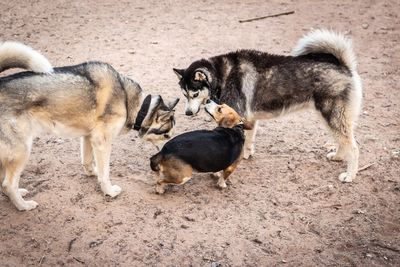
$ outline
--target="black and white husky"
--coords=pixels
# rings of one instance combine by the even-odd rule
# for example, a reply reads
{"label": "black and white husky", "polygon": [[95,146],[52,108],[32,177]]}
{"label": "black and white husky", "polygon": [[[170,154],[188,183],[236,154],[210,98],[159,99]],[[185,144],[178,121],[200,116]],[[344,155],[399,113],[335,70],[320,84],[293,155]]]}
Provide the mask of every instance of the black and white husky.
{"label": "black and white husky", "polygon": [[179,79],[181,88],[187,99],[186,110],[186,115],[190,116],[199,112],[201,106],[209,99],[231,106],[249,121],[254,123],[253,130],[246,131],[246,142],[244,148],[244,157],[248,159],[254,152],[254,146],[253,142],[256,132],[257,120],[273,118],[286,113],[308,107],[313,107],[320,112],[333,134],[338,144],[336,152],[331,152],[326,156],[331,160],[345,160],[347,164],[347,172],[340,174],[339,179],[344,182],[351,182],[357,173],[359,152],[354,136],[353,128],[360,111],[362,96],[362,88],[361,81],[356,69],[356,62],[351,40],[340,34],[327,30],[315,30],[300,39],[293,51],[293,56],[272,55],[267,53],[250,50],[243,50],[196,61],[191,64],[187,69],[174,69]]}

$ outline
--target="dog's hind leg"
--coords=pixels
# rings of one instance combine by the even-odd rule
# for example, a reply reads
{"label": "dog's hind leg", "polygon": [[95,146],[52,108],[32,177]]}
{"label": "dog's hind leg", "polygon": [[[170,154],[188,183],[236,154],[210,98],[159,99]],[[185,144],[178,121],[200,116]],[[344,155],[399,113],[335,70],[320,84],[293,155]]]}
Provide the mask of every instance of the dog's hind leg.
{"label": "dog's hind leg", "polygon": [[90,141],[90,137],[89,136],[85,136],[81,138],[81,152],[82,164],[84,168],[85,174],[88,176],[96,176],[97,174],[96,167],[94,163],[93,149]]}
{"label": "dog's hind leg", "polygon": [[339,180],[343,182],[351,182],[356,176],[358,169],[359,150],[354,136],[354,132],[353,128],[354,124],[354,117],[351,113],[350,106],[346,99],[337,97],[336,99],[330,99],[323,102],[321,112],[328,124],[338,145],[337,151],[328,154],[328,158],[335,160],[345,160],[347,164],[347,172],[339,174]]}
{"label": "dog's hind leg", "polygon": [[226,182],[231,174],[234,172],[238,165],[240,161],[240,157],[239,159],[234,162],[234,163],[224,170],[223,169],[222,174],[219,178],[218,183],[217,182],[218,187],[222,188],[226,188],[227,187]]}
{"label": "dog's hind leg", "polygon": [[190,165],[178,159],[169,159],[162,163],[160,167],[160,172],[159,179],[156,185],[156,192],[162,195],[165,191],[165,186],[169,184],[178,185],[183,185],[192,178],[193,169]]}
{"label": "dog's hind leg", "polygon": [[5,176],[2,185],[4,193],[10,198],[11,202],[15,205],[18,210],[22,211],[27,210],[31,210],[37,207],[38,203],[34,201],[26,201],[21,197],[28,193],[27,189],[19,188],[19,182],[20,176],[24,168],[29,156],[29,149],[25,153],[18,155],[14,155],[14,159],[4,161],[3,165]]}
{"label": "dog's hind leg", "polygon": [[104,194],[113,197],[115,197],[120,194],[121,188],[117,185],[111,185],[109,174],[110,174],[110,161],[112,141],[111,134],[105,132],[101,130],[92,133],[90,138],[93,150],[98,173],[98,180],[100,183],[101,189]]}
{"label": "dog's hind leg", "polygon": [[250,122],[254,125],[252,129],[250,130],[245,130],[245,141],[243,149],[244,149],[243,156],[244,159],[248,159],[254,154],[255,150],[255,138],[257,130],[258,121],[257,120],[253,122]]}

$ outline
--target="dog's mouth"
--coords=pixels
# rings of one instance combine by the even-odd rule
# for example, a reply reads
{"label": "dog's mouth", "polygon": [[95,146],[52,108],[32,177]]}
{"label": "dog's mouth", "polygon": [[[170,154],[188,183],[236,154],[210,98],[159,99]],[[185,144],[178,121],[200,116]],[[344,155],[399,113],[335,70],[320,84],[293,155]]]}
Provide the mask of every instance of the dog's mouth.
{"label": "dog's mouth", "polygon": [[213,114],[208,111],[207,107],[205,107],[206,114],[207,112],[210,116],[210,118],[211,116],[213,120],[216,121],[215,117],[212,115]]}

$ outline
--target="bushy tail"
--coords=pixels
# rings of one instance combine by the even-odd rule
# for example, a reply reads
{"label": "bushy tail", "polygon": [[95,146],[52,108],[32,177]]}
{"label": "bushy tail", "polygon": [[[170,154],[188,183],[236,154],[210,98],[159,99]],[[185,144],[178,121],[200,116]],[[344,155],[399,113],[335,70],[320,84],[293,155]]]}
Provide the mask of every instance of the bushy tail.
{"label": "bushy tail", "polygon": [[348,109],[350,115],[353,121],[356,121],[361,110],[362,96],[362,85],[360,77],[357,72],[357,64],[355,55],[353,49],[352,42],[350,39],[339,33],[324,29],[321,29],[312,31],[299,40],[296,46],[292,52],[294,56],[306,55],[312,53],[328,53],[334,56],[345,66],[352,72],[353,89],[350,93],[350,99]]}
{"label": "bushy tail", "polygon": [[152,156],[150,159],[150,166],[153,171],[159,171],[160,169],[159,165],[163,157],[161,153],[157,153],[157,154]]}
{"label": "bushy tail", "polygon": [[336,57],[339,61],[351,71],[355,73],[357,66],[356,58],[353,50],[352,41],[348,38],[341,34],[330,30],[322,29],[318,29],[310,32],[300,39],[297,44],[293,50],[292,55],[297,56],[306,55],[312,53],[326,53],[331,54]]}
{"label": "bushy tail", "polygon": [[0,44],[0,72],[10,68],[14,68],[16,67],[26,69],[35,72],[47,73],[51,73],[53,70],[52,66],[46,58],[38,52],[27,46],[21,43],[8,41]]}

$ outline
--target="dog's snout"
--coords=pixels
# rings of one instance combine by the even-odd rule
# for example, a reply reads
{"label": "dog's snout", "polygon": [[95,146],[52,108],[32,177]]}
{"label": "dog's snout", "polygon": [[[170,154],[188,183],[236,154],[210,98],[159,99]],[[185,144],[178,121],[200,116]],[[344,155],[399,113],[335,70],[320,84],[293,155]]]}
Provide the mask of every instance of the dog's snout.
{"label": "dog's snout", "polygon": [[193,114],[193,112],[191,111],[187,111],[186,110],[185,115],[190,116],[194,115]]}

